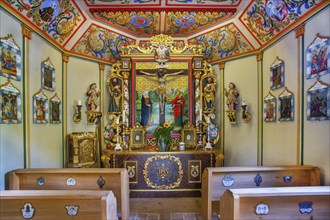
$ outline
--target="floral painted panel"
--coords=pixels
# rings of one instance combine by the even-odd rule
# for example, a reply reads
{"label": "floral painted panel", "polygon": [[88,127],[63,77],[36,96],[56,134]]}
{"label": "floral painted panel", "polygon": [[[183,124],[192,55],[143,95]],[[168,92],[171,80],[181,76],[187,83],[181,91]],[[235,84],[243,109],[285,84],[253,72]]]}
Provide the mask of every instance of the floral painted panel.
{"label": "floral painted panel", "polygon": [[139,11],[126,11],[99,9],[89,9],[95,19],[102,21],[117,28],[123,29],[123,30],[135,35],[147,35],[149,36],[160,33],[160,13],[157,11],[145,11],[147,12]]}
{"label": "floral painted panel", "polygon": [[83,55],[96,58],[108,61],[113,62],[119,57],[122,47],[128,45],[135,44],[135,40],[129,38],[110,31],[101,27],[95,25],[91,25],[78,42],[72,49],[72,51]]}
{"label": "floral painted panel", "polygon": [[58,43],[64,45],[73,34],[78,30],[80,26],[86,19],[77,6],[74,0],[31,0],[27,1],[21,0],[6,0],[7,3],[19,13],[23,15],[24,17]]}
{"label": "floral painted panel", "polygon": [[236,13],[236,9],[222,9],[224,10],[210,11],[173,11],[169,11],[166,13],[165,32],[167,34],[185,34],[197,31],[203,28],[207,27],[211,25],[217,24],[222,21],[231,17]]}
{"label": "floral painted panel", "polygon": [[292,24],[298,20],[304,17],[310,11],[318,8],[317,6],[323,5],[329,0],[267,0],[269,1],[261,0],[253,0],[250,4],[242,14],[240,18],[241,22],[246,26],[253,36],[257,39],[260,44],[263,44],[275,37],[278,34],[282,32]]}
{"label": "floral painted panel", "polygon": [[85,3],[90,7],[94,7],[115,6],[119,7],[117,6],[160,6],[162,0],[85,0]]}
{"label": "floral painted panel", "polygon": [[223,6],[221,7],[228,6],[238,6],[242,0],[166,0],[166,5],[169,6],[178,6],[182,5],[187,6],[197,6],[195,5],[202,6],[214,6]]}
{"label": "floral painted panel", "polygon": [[188,44],[194,44],[202,46],[205,59],[212,61],[218,60],[223,58],[235,56],[244,53],[254,50],[253,46],[250,43],[234,24],[230,23],[229,25],[219,28],[205,34],[188,40]]}

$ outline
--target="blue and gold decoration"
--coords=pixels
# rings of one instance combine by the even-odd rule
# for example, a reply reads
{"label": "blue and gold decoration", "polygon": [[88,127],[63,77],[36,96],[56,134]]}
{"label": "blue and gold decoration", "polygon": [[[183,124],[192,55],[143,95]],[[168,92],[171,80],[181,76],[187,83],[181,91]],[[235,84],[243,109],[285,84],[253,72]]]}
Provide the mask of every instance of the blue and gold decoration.
{"label": "blue and gold decoration", "polygon": [[143,173],[145,182],[149,188],[158,189],[165,189],[163,190],[178,188],[182,182],[183,174],[182,164],[179,158],[174,156],[168,155],[157,155],[148,158],[145,163]]}
{"label": "blue and gold decoration", "polygon": [[136,161],[128,160],[124,162],[124,166],[127,170],[129,179],[129,183],[132,184],[137,184],[138,182],[138,161]]}
{"label": "blue and gold decoration", "polygon": [[303,202],[301,202],[297,205],[299,205],[299,210],[301,214],[307,213],[309,213],[307,214],[312,213],[313,209],[313,202],[305,201]]}
{"label": "blue and gold decoration", "polygon": [[235,181],[234,178],[231,174],[228,174],[224,175],[224,176],[221,181],[222,182],[222,186],[227,187],[228,187],[228,188],[233,186]]}

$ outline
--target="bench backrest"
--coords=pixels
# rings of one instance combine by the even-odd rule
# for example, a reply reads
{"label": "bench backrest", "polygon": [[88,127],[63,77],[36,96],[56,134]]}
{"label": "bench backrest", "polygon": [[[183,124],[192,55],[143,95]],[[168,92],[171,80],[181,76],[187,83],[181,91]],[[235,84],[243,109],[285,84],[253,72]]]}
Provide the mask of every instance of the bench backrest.
{"label": "bench backrest", "polygon": [[307,166],[274,166],[268,167],[264,166],[246,167],[210,167],[205,169],[202,176],[202,219],[211,219],[212,206],[212,202],[216,201],[219,202],[220,198],[223,194],[225,190],[235,188],[248,188],[271,187],[300,186],[316,186],[320,185],[320,171],[318,167],[305,165]]}
{"label": "bench backrest", "polygon": [[51,190],[8,190],[0,192],[0,220],[11,219],[19,219],[30,218],[39,220],[77,219],[82,220],[87,219],[114,220],[118,219],[117,214],[117,207],[115,195],[111,191],[79,190],[57,190],[59,191]]}
{"label": "bench backrest", "polygon": [[330,215],[330,186],[309,186],[305,187],[277,187],[263,188],[227,189],[220,200],[220,220],[229,219],[238,219],[242,220],[247,219],[283,219],[287,220],[306,219],[329,219]]}
{"label": "bench backrest", "polygon": [[107,169],[101,168],[62,168],[64,169],[50,168],[48,169],[45,168],[41,169],[18,169],[9,173],[9,189],[12,190],[103,190],[112,191],[117,199],[118,207],[121,217],[125,219],[129,218],[129,186],[127,170],[124,168],[111,168]]}

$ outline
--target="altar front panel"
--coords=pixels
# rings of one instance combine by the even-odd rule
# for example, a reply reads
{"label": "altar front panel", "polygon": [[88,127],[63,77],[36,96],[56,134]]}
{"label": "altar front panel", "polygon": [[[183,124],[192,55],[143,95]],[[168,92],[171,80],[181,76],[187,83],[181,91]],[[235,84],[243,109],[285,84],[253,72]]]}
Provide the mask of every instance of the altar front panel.
{"label": "altar front panel", "polygon": [[214,167],[216,162],[216,156],[220,153],[212,151],[188,151],[166,152],[131,152],[127,151],[113,152],[108,152],[107,156],[109,161],[109,167],[118,168],[125,168],[128,170],[130,193],[130,197],[164,197],[201,196],[201,180],[203,170],[207,167]]}

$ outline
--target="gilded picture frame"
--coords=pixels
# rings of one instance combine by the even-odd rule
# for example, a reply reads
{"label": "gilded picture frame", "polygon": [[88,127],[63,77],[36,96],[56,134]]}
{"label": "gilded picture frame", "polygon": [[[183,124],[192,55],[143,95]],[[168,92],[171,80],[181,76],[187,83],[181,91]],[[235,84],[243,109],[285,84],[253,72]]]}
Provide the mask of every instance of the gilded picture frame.
{"label": "gilded picture frame", "polygon": [[33,95],[33,123],[40,124],[44,124],[48,123],[49,117],[49,104],[47,96],[43,93],[42,89],[40,88],[38,92]]}
{"label": "gilded picture frame", "polygon": [[307,120],[314,121],[329,120],[330,118],[330,84],[325,83],[323,82],[318,78],[316,82],[307,90]]}
{"label": "gilded picture frame", "polygon": [[323,37],[318,34],[314,40],[309,46],[307,49],[306,54],[306,78],[309,79],[315,78],[325,74],[330,73],[330,38],[328,37]]}
{"label": "gilded picture frame", "polygon": [[0,124],[16,124],[21,123],[21,94],[20,90],[13,85],[10,80],[9,78],[8,81],[4,84],[0,85],[0,111],[1,115],[0,120]]}
{"label": "gilded picture frame", "polygon": [[0,36],[0,76],[2,76],[15,80],[20,81],[21,79],[21,50],[12,37],[12,35],[11,34],[6,37],[2,38]]}
{"label": "gilded picture frame", "polygon": [[140,149],[145,147],[146,145],[146,137],[145,139],[146,132],[145,127],[140,124],[141,123],[136,123],[130,130],[130,145],[131,149]]}
{"label": "gilded picture frame", "polygon": [[280,88],[284,86],[284,61],[276,57],[275,61],[273,63],[270,68],[270,89],[273,90]]}
{"label": "gilded picture frame", "polygon": [[194,125],[189,122],[188,121],[183,127],[181,131],[181,141],[185,143],[185,148],[188,149],[194,149],[196,146],[197,137],[196,134],[196,129]]}
{"label": "gilded picture frame", "polygon": [[276,98],[270,91],[264,99],[264,121],[267,122],[275,122],[276,120],[276,107],[277,109],[276,102]]}
{"label": "gilded picture frame", "polygon": [[62,112],[61,107],[61,101],[57,95],[57,93],[55,93],[55,95],[51,98],[50,99],[50,123],[53,124],[57,124],[61,123]]}
{"label": "gilded picture frame", "polygon": [[55,69],[49,57],[46,60],[41,63],[41,87],[44,89],[51,91],[55,91]]}
{"label": "gilded picture frame", "polygon": [[293,121],[294,119],[294,94],[285,87],[284,91],[280,94],[278,98],[279,102],[278,110],[279,112],[279,121]]}

